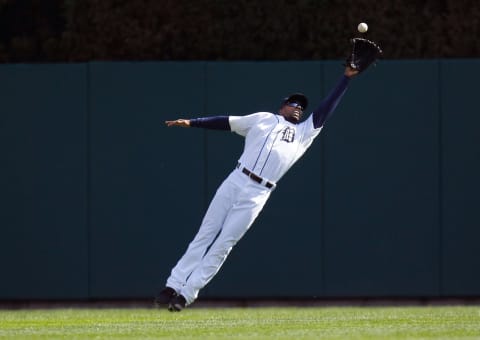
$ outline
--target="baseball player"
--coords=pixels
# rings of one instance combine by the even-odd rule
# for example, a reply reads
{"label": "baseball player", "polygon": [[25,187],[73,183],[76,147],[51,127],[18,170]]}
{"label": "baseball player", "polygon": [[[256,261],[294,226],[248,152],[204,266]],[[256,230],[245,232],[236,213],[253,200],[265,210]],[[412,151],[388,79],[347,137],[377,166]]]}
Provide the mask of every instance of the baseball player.
{"label": "baseball player", "polygon": [[346,91],[351,78],[359,71],[346,65],[344,73],[330,93],[304,121],[300,121],[309,101],[303,94],[295,93],[284,99],[277,114],[266,112],[259,112],[244,116],[221,116],[191,119],[179,119],[165,122],[167,126],[192,127],[232,131],[245,137],[244,150],[234,169],[221,185],[212,200],[196,235],[186,251],[172,270],[166,282],[166,287],[154,298],[157,306],[166,305],[170,311],[179,311],[195,301],[199,292],[217,273],[232,249],[253,223],[280,179],[305,152],[319,134],[325,122],[334,110]]}

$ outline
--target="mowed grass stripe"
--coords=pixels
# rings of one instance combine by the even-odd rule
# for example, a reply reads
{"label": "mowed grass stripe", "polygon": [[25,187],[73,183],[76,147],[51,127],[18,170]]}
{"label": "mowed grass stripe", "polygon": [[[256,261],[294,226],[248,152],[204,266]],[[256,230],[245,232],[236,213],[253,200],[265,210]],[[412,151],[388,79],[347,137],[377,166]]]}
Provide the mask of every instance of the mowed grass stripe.
{"label": "mowed grass stripe", "polygon": [[0,338],[9,339],[174,339],[188,339],[480,339],[480,306],[453,306],[451,307],[341,307],[223,308],[195,308],[187,309],[180,313],[170,313],[164,310],[146,309],[61,309],[0,311]]}

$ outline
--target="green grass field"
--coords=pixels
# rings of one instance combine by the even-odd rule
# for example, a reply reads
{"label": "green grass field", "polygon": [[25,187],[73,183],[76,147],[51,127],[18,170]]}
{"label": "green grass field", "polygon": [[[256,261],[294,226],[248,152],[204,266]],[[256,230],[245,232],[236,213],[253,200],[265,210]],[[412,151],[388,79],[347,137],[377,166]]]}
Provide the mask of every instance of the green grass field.
{"label": "green grass field", "polygon": [[0,311],[0,338],[7,339],[196,339],[480,339],[480,306],[460,307],[323,307],[239,308],[193,308],[177,313],[152,309],[63,309]]}

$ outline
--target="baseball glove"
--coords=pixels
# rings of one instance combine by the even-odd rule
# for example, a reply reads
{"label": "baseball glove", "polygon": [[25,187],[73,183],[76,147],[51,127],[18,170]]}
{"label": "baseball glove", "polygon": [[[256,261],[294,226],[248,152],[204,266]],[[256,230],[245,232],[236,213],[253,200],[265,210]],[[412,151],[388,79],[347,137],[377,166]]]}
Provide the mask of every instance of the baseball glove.
{"label": "baseball glove", "polygon": [[379,58],[382,53],[382,51],[378,45],[371,41],[366,39],[360,38],[351,39],[352,46],[352,50],[350,55],[346,60],[346,65],[350,66],[351,68],[362,72],[366,69]]}

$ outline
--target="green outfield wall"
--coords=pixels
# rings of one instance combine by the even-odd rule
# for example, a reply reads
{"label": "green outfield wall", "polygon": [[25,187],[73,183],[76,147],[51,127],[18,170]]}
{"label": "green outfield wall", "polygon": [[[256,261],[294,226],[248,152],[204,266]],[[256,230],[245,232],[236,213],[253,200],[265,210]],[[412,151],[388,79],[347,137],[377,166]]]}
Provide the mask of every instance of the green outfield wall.
{"label": "green outfield wall", "polygon": [[[153,297],[192,238],[217,187],[235,165],[242,150],[243,139],[233,133],[195,129],[166,128],[163,123],[167,119],[213,115],[241,115],[259,111],[277,111],[281,98],[292,92],[305,92],[314,108],[342,74],[341,61],[310,62],[99,62],[72,64],[0,64],[0,226],[0,300],[63,299],[138,299]],[[453,297],[480,296],[480,217],[478,213],[480,185],[480,120],[476,80],[480,74],[480,60],[385,60],[352,81],[344,99],[308,152],[281,181],[257,221],[233,251],[221,271],[201,293],[201,297]]]}

